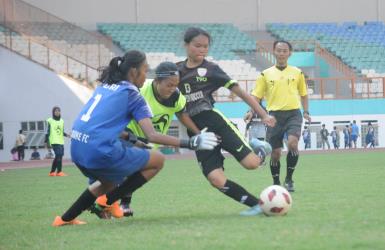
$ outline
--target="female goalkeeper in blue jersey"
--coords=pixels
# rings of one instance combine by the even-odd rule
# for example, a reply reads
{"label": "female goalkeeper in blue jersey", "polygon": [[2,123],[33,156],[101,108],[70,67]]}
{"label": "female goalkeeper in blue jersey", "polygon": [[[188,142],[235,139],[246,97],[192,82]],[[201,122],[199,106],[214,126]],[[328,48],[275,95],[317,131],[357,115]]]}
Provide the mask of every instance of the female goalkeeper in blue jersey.
{"label": "female goalkeeper in blue jersey", "polygon": [[203,132],[186,140],[182,140],[156,132],[151,121],[152,113],[144,99],[139,93],[139,89],[146,79],[147,65],[145,54],[139,51],[129,51],[122,57],[116,57],[112,59],[108,67],[104,69],[100,77],[101,85],[97,87],[92,97],[83,108],[74,123],[71,135],[71,156],[73,161],[82,173],[88,178],[97,180],[86,189],[69,209],[61,216],[57,216],[51,225],[55,226],[82,224],[86,223],[75,218],[93,204],[98,196],[107,193],[106,209],[110,208],[113,203],[128,193],[132,193],[143,185],[153,177],[162,169],[164,162],[164,156],[158,152],[131,146],[120,139],[120,134],[131,120],[135,120],[139,125],[150,142],[178,147],[182,147],[197,150],[212,150],[218,143],[214,133]]}

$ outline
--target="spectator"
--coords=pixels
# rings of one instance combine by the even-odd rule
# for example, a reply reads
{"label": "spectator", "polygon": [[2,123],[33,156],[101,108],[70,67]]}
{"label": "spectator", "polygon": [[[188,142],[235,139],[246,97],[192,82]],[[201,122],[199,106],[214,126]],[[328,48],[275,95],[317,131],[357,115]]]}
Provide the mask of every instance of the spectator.
{"label": "spectator", "polygon": [[343,128],[344,140],[344,148],[347,149],[345,148],[350,148],[350,140],[349,125],[346,125],[344,129]]}
{"label": "spectator", "polygon": [[18,154],[17,147],[13,147],[10,152],[11,152],[12,157],[12,161],[18,161],[19,157],[18,159]]}
{"label": "spectator", "polygon": [[303,131],[302,133],[303,139],[305,146],[305,151],[308,148],[310,148],[311,142],[311,136],[309,127],[305,126]]}
{"label": "spectator", "polygon": [[18,159],[19,161],[24,160],[24,155],[25,157],[24,151],[25,147],[26,139],[25,135],[23,134],[23,130],[19,130],[19,133],[16,138],[16,142],[15,145],[17,149],[18,155]]}
{"label": "spectator", "polygon": [[260,117],[255,113],[250,110],[246,114],[244,118],[245,124],[246,122],[245,138],[249,138],[249,143],[253,138],[257,138],[259,140],[265,140],[266,134],[266,128],[262,121]]}
{"label": "spectator", "polygon": [[353,120],[353,123],[351,127],[351,139],[354,145],[354,148],[357,148],[357,138],[360,136],[359,131],[359,127],[357,125],[355,120]]}
{"label": "spectator", "polygon": [[366,142],[365,147],[366,149],[369,145],[370,143],[370,147],[373,148],[375,147],[375,141],[374,132],[374,128],[370,121],[368,124],[368,131],[366,135]]}
{"label": "spectator", "polygon": [[32,152],[30,160],[40,160],[40,153],[38,152],[36,147],[34,147],[33,152]]}
{"label": "spectator", "polygon": [[335,149],[339,149],[339,143],[340,139],[339,132],[336,126],[335,127],[334,125],[333,130],[330,134],[331,138],[332,136],[332,140],[334,148]]}
{"label": "spectator", "polygon": [[322,149],[325,149],[325,144],[327,145],[328,149],[330,149],[330,145],[328,139],[329,133],[327,129],[325,128],[325,124],[322,124],[322,130],[321,128],[320,132],[322,143]]}

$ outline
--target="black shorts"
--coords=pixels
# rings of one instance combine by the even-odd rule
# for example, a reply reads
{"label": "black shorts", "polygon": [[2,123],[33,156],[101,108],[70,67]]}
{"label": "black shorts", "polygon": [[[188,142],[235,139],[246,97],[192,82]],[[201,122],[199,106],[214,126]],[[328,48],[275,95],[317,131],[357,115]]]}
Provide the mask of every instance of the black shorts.
{"label": "black shorts", "polygon": [[60,144],[52,144],[51,146],[55,154],[55,157],[62,157],[64,154],[64,145]]}
{"label": "black shorts", "polygon": [[283,146],[283,140],[285,132],[288,136],[291,135],[296,137],[299,139],[301,135],[302,119],[302,115],[300,109],[281,111],[270,111],[269,114],[275,117],[277,121],[275,127],[267,127],[266,138],[271,145],[273,149],[282,148]]}
{"label": "black shorts", "polygon": [[[204,111],[192,117],[192,119],[199,129],[202,129],[207,127],[209,132],[213,132],[221,137],[221,143],[213,151],[196,151],[197,159],[201,167],[203,174],[206,176],[212,171],[219,168],[223,168],[224,162],[224,157],[221,151],[223,149],[230,153],[239,161],[243,160],[252,150],[251,148],[239,131],[223,114],[216,110],[211,110],[207,111]],[[193,136],[190,132],[188,136]]]}

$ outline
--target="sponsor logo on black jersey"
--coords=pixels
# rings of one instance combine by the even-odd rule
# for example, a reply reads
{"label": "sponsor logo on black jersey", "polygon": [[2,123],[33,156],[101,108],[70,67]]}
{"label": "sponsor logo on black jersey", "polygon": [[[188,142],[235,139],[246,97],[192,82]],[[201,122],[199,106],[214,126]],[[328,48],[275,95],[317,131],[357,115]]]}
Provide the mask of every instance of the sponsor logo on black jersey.
{"label": "sponsor logo on black jersey", "polygon": [[206,76],[207,72],[207,69],[205,68],[199,68],[198,67],[197,72],[200,77],[202,77]]}

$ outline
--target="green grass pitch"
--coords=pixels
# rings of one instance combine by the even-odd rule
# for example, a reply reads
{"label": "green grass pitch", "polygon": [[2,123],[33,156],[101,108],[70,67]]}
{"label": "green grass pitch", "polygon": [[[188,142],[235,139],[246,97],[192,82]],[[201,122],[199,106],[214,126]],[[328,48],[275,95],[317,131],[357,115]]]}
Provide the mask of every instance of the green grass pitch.
{"label": "green grass pitch", "polygon": [[[0,173],[1,204],[0,209],[0,249],[250,249],[385,249],[385,157],[383,152],[349,152],[334,154],[307,154],[301,156],[294,176],[296,191],[293,195],[293,207],[286,217],[269,217],[263,216],[244,218],[238,215],[245,207],[228,198],[210,186],[203,177],[195,160],[168,160],[164,168],[158,176],[135,193],[133,198],[134,218],[115,220],[100,220],[86,211],[79,217],[89,223],[87,225],[56,228],[51,227],[54,216],[60,214],[66,210],[84,189],[87,181],[75,167],[65,167],[68,177],[48,177],[48,168],[9,170]],[[225,165],[227,177],[241,184],[251,192],[257,194],[271,183],[270,171],[268,167],[255,171],[244,170],[234,159],[227,159]],[[286,168],[281,168],[281,174],[286,172]]]}

